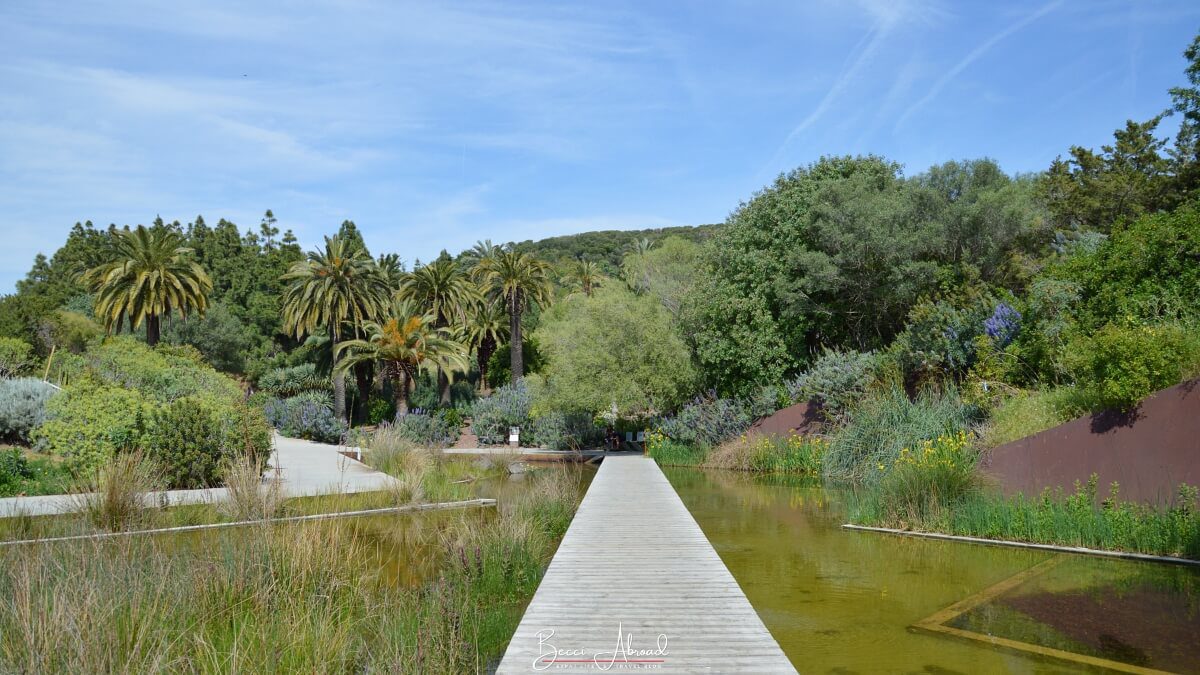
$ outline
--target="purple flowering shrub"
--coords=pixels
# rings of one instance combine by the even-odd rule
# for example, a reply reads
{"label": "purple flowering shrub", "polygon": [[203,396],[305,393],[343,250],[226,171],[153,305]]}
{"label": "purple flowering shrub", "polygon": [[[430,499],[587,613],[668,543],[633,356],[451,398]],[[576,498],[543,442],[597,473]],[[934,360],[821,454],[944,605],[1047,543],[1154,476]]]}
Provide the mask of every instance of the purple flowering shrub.
{"label": "purple flowering shrub", "polygon": [[667,437],[676,442],[700,448],[715,446],[746,431],[755,420],[747,403],[736,399],[718,398],[711,392],[705,396],[699,396],[680,408],[676,415],[659,420],[658,427]]}
{"label": "purple flowering shrub", "polygon": [[1022,318],[1021,313],[1006,303],[1001,302],[996,306],[992,315],[984,321],[984,333],[993,340],[997,347],[1002,348],[1010,344],[1019,332]]}
{"label": "purple flowering shrub", "polygon": [[330,406],[318,397],[301,395],[283,399],[271,399],[264,404],[263,412],[269,424],[276,428],[281,435],[327,443],[341,443],[348,429],[346,422],[335,417]]}
{"label": "purple flowering shrub", "polygon": [[526,427],[529,423],[533,398],[524,382],[519,380],[516,384],[500,387],[490,396],[477,400],[472,407],[472,430],[483,444],[501,444],[507,441],[509,427]]}

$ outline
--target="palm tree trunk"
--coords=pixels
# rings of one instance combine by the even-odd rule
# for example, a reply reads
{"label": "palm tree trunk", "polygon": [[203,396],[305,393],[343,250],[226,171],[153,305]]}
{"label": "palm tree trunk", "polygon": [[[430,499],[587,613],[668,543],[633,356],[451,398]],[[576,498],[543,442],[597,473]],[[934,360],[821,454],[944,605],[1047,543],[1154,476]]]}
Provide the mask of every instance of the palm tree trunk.
{"label": "palm tree trunk", "polygon": [[148,345],[152,347],[156,345],[159,341],[161,332],[160,329],[160,317],[155,314],[151,314],[146,317],[146,340]]}
{"label": "palm tree trunk", "polygon": [[394,378],[393,387],[393,391],[395,406],[395,420],[398,422],[409,413],[409,384],[407,372],[403,369],[399,369]]}
{"label": "palm tree trunk", "polygon": [[438,367],[437,376],[440,394],[440,404],[444,407],[449,407],[451,403],[451,384],[449,374],[443,369]]}
{"label": "palm tree trunk", "polygon": [[334,414],[337,419],[342,420],[346,420],[346,399],[345,376],[344,372],[337,371],[333,374],[334,404]]}
{"label": "palm tree trunk", "polygon": [[520,298],[520,289],[514,291],[510,294],[509,303],[510,327],[510,352],[511,381],[514,385],[521,380],[524,374],[523,361],[523,345],[521,333]]}
{"label": "palm tree trunk", "polygon": [[488,393],[489,389],[487,378],[490,359],[496,349],[496,345],[495,340],[489,336],[482,340],[477,349],[477,358],[479,373],[479,391],[484,394]]}
{"label": "palm tree trunk", "polygon": [[[334,370],[334,416],[338,419],[346,419],[346,372],[335,369]],[[341,335],[337,330],[337,323],[329,326],[329,346],[331,353],[337,346],[337,342]],[[336,362],[336,359],[331,359],[331,362]]]}
{"label": "palm tree trunk", "polygon": [[364,362],[355,365],[354,369],[358,394],[355,407],[354,415],[354,419],[361,423],[366,421],[367,407],[373,383],[373,367],[371,362]]}

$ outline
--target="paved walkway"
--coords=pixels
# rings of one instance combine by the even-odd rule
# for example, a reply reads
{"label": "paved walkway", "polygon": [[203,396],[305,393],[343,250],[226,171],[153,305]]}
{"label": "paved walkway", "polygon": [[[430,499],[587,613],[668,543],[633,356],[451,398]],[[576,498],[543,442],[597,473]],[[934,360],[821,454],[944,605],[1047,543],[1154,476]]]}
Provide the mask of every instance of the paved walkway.
{"label": "paved walkway", "polygon": [[[327,494],[364,492],[382,490],[396,483],[394,478],[340,454],[339,450],[356,450],[352,448],[317,443],[275,435],[271,466],[279,469],[266,474],[269,480],[280,480],[282,493],[288,497],[313,496]],[[70,497],[56,495],[52,496],[18,497],[0,499],[0,518],[21,514],[46,515],[72,512],[78,510]],[[224,501],[227,497],[227,491],[224,487],[198,490],[172,490],[152,493],[152,502],[170,506]]]}
{"label": "paved walkway", "polygon": [[497,674],[537,672],[589,672],[644,670],[697,673],[792,673],[796,672],[656,463],[644,457],[606,457],[519,625],[498,668]]}

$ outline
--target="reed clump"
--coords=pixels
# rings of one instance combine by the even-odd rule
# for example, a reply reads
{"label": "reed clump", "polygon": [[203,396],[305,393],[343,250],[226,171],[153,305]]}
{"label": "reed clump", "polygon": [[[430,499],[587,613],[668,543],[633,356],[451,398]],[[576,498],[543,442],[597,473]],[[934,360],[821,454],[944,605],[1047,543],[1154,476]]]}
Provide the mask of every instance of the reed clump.
{"label": "reed clump", "polygon": [[77,511],[81,512],[92,526],[114,532],[147,526],[154,521],[153,506],[149,493],[163,488],[161,473],[156,465],[139,451],[120,452],[107,463],[76,481],[70,498]]}
{"label": "reed clump", "polygon": [[282,512],[284,499],[279,481],[264,479],[260,464],[248,457],[231,459],[225,465],[223,471],[228,498],[221,505],[222,511],[234,521],[244,521],[265,520],[278,516]]}

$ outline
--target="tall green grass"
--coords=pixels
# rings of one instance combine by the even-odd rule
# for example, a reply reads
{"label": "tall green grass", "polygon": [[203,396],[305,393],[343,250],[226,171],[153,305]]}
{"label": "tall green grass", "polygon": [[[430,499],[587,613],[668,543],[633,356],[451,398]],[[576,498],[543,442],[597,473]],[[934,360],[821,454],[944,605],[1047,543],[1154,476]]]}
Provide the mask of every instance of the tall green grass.
{"label": "tall green grass", "polygon": [[1054,427],[1088,413],[1094,404],[1094,396],[1082,389],[1075,387],[1063,386],[1042,390],[1023,392],[1004,401],[993,410],[988,424],[984,428],[981,442],[984,447],[995,447]]}
{"label": "tall green grass", "polygon": [[464,513],[415,531],[432,542],[438,573],[412,588],[396,581],[380,563],[380,541],[352,521],[332,521],[224,532],[196,540],[159,537],[0,549],[0,672],[397,672],[452,673],[483,672],[501,654],[579,499],[567,476],[539,476],[518,503],[495,514]]}
{"label": "tall green grass", "polygon": [[664,436],[656,441],[652,440],[649,444],[648,451],[650,456],[657,461],[660,466],[698,466],[704,463],[709,450],[669,439]]}
{"label": "tall green grass", "polygon": [[943,392],[923,391],[912,401],[900,388],[890,388],[873,394],[851,413],[848,422],[832,436],[822,464],[825,477],[831,480],[876,483],[882,478],[885,468],[893,464],[903,449],[917,446],[920,442],[940,436],[956,434],[967,429],[972,420],[972,410],[960,400],[955,390]]}
{"label": "tall green grass", "polygon": [[878,486],[861,489],[851,500],[851,520],[858,524],[937,532],[977,537],[1182,557],[1200,559],[1200,512],[1197,508],[1196,488],[1182,485],[1172,507],[1160,508],[1120,500],[1116,483],[1111,487],[1108,497],[1097,503],[1096,478],[1094,474],[1087,484],[1077,483],[1073,493],[1047,491],[1033,500],[1022,495],[1009,497],[983,490],[965,491],[942,508],[918,512],[897,511],[895,497]]}

